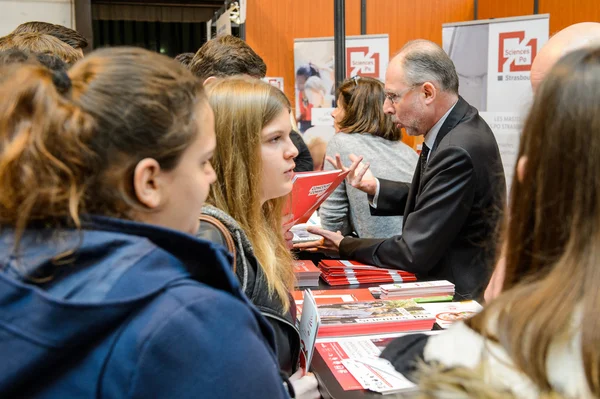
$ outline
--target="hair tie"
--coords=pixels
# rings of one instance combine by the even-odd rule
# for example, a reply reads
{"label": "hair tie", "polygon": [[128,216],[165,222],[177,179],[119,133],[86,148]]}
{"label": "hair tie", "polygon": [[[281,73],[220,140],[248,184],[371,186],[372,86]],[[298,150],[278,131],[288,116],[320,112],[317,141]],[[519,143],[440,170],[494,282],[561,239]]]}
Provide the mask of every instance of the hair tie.
{"label": "hair tie", "polygon": [[65,71],[52,71],[52,81],[58,92],[63,95],[69,92],[71,88],[72,84],[71,80],[68,75]]}

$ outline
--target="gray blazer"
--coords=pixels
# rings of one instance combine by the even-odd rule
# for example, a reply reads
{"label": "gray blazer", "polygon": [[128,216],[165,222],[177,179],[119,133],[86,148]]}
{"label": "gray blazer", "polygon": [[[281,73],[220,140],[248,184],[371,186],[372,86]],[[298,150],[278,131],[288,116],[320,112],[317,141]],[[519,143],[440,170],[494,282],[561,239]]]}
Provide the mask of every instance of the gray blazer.
{"label": "gray blazer", "polygon": [[[408,182],[412,180],[414,171],[419,157],[412,148],[400,141],[391,141],[366,133],[337,133],[328,143],[326,154],[335,159],[335,154],[339,153],[345,166],[350,165],[349,154],[364,155],[364,162],[369,162],[371,171],[375,176],[387,179]],[[321,206],[319,214],[323,228],[332,231],[341,231],[345,236],[354,231],[360,238],[388,238],[402,233],[402,216],[392,216],[384,217],[371,215],[366,194],[343,181],[338,187]],[[327,162],[324,169],[328,170],[335,169]]]}

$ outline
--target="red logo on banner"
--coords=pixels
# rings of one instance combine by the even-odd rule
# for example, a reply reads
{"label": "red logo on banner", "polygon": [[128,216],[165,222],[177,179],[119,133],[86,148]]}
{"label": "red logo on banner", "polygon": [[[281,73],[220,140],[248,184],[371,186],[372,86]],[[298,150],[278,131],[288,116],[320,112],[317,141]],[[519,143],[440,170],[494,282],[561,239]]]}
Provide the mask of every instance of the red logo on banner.
{"label": "red logo on banner", "polygon": [[[525,31],[518,31],[516,32],[507,32],[499,34],[499,46],[498,69],[498,73],[507,72],[521,72],[530,71],[532,63],[536,55],[537,49],[537,38],[530,39],[526,44],[525,41]],[[510,60],[509,69],[508,71],[504,71],[504,64]]]}
{"label": "red logo on banner", "polygon": [[368,77],[379,78],[379,63],[380,53],[369,53],[369,47],[365,46],[363,47],[346,47],[346,58],[347,66],[346,64],[347,77],[359,75],[361,76]]}

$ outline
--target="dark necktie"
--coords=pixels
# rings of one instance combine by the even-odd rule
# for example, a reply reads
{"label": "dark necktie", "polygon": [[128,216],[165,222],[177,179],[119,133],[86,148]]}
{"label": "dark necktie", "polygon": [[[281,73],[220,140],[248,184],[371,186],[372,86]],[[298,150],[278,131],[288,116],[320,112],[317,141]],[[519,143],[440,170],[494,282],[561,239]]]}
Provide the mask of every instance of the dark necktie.
{"label": "dark necktie", "polygon": [[419,160],[420,164],[420,180],[422,183],[422,180],[427,163],[427,160],[430,149],[423,142],[422,146],[422,150],[421,151]]}

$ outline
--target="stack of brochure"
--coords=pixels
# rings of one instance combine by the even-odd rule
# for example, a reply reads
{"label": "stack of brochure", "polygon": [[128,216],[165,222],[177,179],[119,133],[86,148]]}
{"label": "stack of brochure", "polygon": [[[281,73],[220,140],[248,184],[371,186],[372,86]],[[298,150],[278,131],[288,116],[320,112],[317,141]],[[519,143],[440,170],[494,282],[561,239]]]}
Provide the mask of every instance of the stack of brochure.
{"label": "stack of brochure", "polygon": [[411,300],[374,300],[372,301],[326,304],[317,306],[321,322],[319,337],[336,336],[351,336],[355,335],[389,333],[394,332],[431,330],[435,322],[435,317],[418,304]]}
{"label": "stack of brochure", "polygon": [[376,283],[396,283],[416,281],[416,276],[412,273],[400,270],[385,269],[370,265],[363,264],[355,261],[339,260],[322,260],[318,266],[321,269],[323,278],[326,283],[333,286],[342,285]]}
{"label": "stack of brochure", "polygon": [[451,282],[444,280],[437,281],[430,281],[396,284],[386,284],[380,286],[381,292],[381,299],[397,299],[420,298],[432,298],[434,297],[439,300],[444,300],[443,298],[451,297],[454,296],[455,290],[455,286]]}
{"label": "stack of brochure", "polygon": [[312,261],[308,260],[295,260],[293,263],[294,272],[296,279],[296,287],[315,287],[319,285],[319,278],[322,272],[316,267]]}

